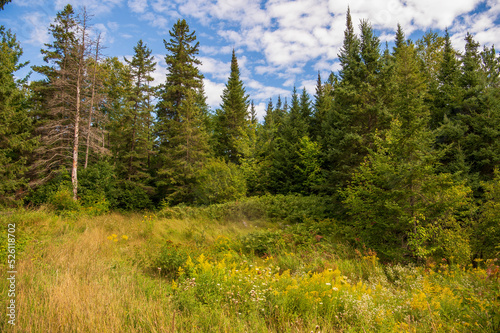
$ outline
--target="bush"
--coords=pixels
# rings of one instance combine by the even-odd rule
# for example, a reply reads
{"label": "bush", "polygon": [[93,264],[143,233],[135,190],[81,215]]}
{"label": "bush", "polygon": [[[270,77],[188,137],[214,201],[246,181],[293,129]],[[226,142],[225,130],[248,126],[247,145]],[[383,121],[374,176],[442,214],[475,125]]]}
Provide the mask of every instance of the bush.
{"label": "bush", "polygon": [[491,181],[482,183],[484,190],[485,201],[481,208],[481,211],[478,222],[474,229],[474,233],[471,239],[474,243],[474,249],[477,256],[484,258],[491,258],[500,257],[500,171],[495,169],[495,177]]}
{"label": "bush", "polygon": [[73,199],[73,194],[71,189],[65,186],[61,186],[57,191],[50,196],[48,203],[52,205],[56,210],[60,212],[67,211],[80,211],[80,206],[79,202]]}
{"label": "bush", "polygon": [[244,250],[250,253],[260,256],[275,254],[280,251],[280,249],[285,247],[284,240],[280,231],[262,230],[264,231],[259,231],[250,233],[240,238],[240,241]]}
{"label": "bush", "polygon": [[207,206],[195,207],[180,205],[173,207],[164,206],[159,213],[161,217],[184,219],[182,218],[203,219],[207,219],[219,221],[227,221],[256,220],[269,219],[276,222],[298,223],[310,220],[317,221],[328,218],[332,213],[332,203],[330,198],[317,196],[285,195],[266,195],[261,197],[254,197],[244,198],[240,200]]}
{"label": "bush", "polygon": [[169,278],[175,278],[178,276],[179,268],[183,266],[189,256],[188,252],[182,247],[170,241],[167,241],[162,248],[156,260],[154,269],[158,269],[160,271],[160,275],[165,276]]}
{"label": "bush", "polygon": [[26,198],[25,203],[33,205],[37,207],[47,203],[50,203],[55,193],[64,188],[71,190],[71,178],[70,174],[66,168],[61,167],[58,171],[54,177],[47,182],[35,188]]}
{"label": "bush", "polygon": [[210,159],[199,173],[199,182],[196,191],[196,201],[200,204],[209,204],[222,203],[239,199],[245,196],[247,190],[245,178],[239,168],[234,163],[227,163],[222,160],[216,159]]}
{"label": "bush", "polygon": [[111,208],[116,208],[129,211],[134,210],[146,210],[151,209],[153,205],[150,197],[148,193],[145,188],[141,186],[136,183],[129,181],[122,181],[117,184],[111,191],[110,189],[109,198]]}

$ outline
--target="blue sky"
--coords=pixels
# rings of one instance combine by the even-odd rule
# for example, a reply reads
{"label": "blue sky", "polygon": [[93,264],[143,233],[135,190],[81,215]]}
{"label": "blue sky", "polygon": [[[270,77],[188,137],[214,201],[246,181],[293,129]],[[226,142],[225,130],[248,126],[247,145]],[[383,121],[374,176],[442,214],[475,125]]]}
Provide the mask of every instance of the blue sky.
{"label": "blue sky", "polygon": [[201,71],[204,75],[207,100],[213,109],[218,107],[222,91],[229,75],[231,51],[236,50],[243,82],[261,117],[269,98],[289,97],[294,85],[300,90],[303,86],[313,95],[318,71],[326,79],[329,73],[339,69],[337,55],[342,44],[346,10],[349,5],[355,24],[361,19],[369,19],[383,43],[393,41],[396,25],[400,23],[409,37],[415,40],[428,30],[441,32],[448,27],[455,48],[463,50],[465,33],[470,31],[482,45],[500,45],[500,2],[496,0],[318,0],[269,0],[265,1],[231,0],[13,0],[0,13],[0,23],[13,31],[20,41],[25,53],[24,60],[30,60],[32,66],[43,62],[40,53],[43,43],[50,42],[47,29],[57,13],[69,2],[78,10],[83,5],[92,16],[93,30],[104,35],[105,56],[130,57],[138,40],[142,39],[152,51],[158,63],[154,77],[157,84],[164,81],[166,72],[164,60],[165,50],[162,39],[169,39],[168,32],[179,18],[185,18],[200,42]]}

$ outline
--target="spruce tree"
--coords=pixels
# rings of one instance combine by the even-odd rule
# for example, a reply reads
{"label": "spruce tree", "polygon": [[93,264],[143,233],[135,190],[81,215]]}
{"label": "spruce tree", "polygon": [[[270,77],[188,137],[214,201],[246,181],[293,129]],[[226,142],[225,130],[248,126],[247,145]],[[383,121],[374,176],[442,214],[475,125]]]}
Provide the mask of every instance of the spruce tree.
{"label": "spruce tree", "polygon": [[[462,91],[462,98],[460,111],[456,118],[456,122],[466,128],[465,136],[458,138],[458,143],[463,149],[467,163],[470,167],[471,178],[478,178],[482,180],[489,180],[493,178],[494,169],[500,165],[500,132],[499,128],[500,122],[500,113],[498,87],[487,86],[490,79],[488,71],[483,70],[484,66],[479,49],[479,44],[474,40],[472,35],[468,33],[466,37],[465,51],[462,58],[461,74],[459,84]],[[475,187],[481,185],[476,183]]]}
{"label": "spruce tree", "polygon": [[240,159],[244,157],[243,151],[245,150],[244,145],[246,145],[245,138],[248,126],[248,108],[249,104],[247,95],[241,79],[237,59],[233,48],[230,76],[223,91],[221,108],[216,112],[214,133],[216,148],[216,155],[223,157],[227,161],[234,163],[239,164]]}
{"label": "spruce tree", "polygon": [[144,43],[141,39],[134,48],[134,54],[131,60],[124,58],[130,72],[129,77],[132,86],[126,97],[130,100],[130,107],[123,109],[129,112],[122,114],[121,125],[125,129],[117,134],[121,136],[121,140],[125,142],[126,149],[118,152],[121,163],[121,170],[123,178],[143,186],[147,184],[150,178],[149,164],[149,160],[153,145],[153,140],[151,132],[152,128],[152,114],[151,101],[153,98],[153,89],[149,86],[153,80],[152,75],[155,69],[156,64],[149,48]]}
{"label": "spruce tree", "polygon": [[4,26],[0,26],[0,205],[7,203],[9,198],[15,198],[15,192],[21,189],[27,182],[25,175],[27,168],[27,164],[28,154],[32,151],[36,144],[36,139],[31,137],[31,120],[28,116],[28,105],[26,96],[22,88],[23,81],[16,80],[14,76],[15,72],[24,67],[27,63],[20,63],[19,61],[22,54],[22,50],[15,36],[10,31],[5,29]]}
{"label": "spruce tree", "polygon": [[323,83],[321,78],[320,73],[318,73],[317,84],[316,84],[312,114],[310,122],[310,138],[315,141],[321,141],[321,137],[323,136],[323,128],[326,124],[327,113],[331,110],[333,102],[333,88],[335,85],[336,76],[332,73],[330,74],[328,80]]}
{"label": "spruce tree", "polygon": [[199,44],[196,40],[195,32],[191,32],[185,20],[178,20],[169,33],[171,38],[168,42],[163,41],[168,52],[165,58],[168,71],[165,85],[161,88],[159,101],[157,107],[158,122],[156,130],[158,138],[157,183],[162,198],[173,204],[184,202],[193,202],[197,179],[197,173],[203,164],[208,152],[206,125],[206,107],[202,81],[203,77],[196,66],[201,63],[197,58]]}
{"label": "spruce tree", "polygon": [[383,103],[381,73],[380,44],[378,38],[374,36],[372,26],[366,21],[362,21],[360,25],[361,31],[361,40],[355,35],[350,16],[348,11],[344,36],[344,42],[339,57],[342,67],[339,73],[340,79],[334,88],[334,103],[328,112],[321,142],[324,153],[324,168],[328,176],[325,191],[334,192],[345,185],[355,167],[361,162],[373,143],[373,136],[376,130],[382,130],[387,127],[387,115]]}

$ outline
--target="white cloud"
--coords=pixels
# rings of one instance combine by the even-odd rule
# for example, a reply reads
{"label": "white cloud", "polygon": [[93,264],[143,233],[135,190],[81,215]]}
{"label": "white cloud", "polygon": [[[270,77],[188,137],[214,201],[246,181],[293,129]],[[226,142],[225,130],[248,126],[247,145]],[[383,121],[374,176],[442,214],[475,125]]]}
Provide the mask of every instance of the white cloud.
{"label": "white cloud", "polygon": [[[165,62],[164,57],[163,55],[155,54],[154,55],[154,62],[156,62],[156,69],[153,73],[152,75],[153,79],[152,86],[157,86],[161,84],[165,83],[166,79],[167,70],[167,66]],[[131,59],[133,57],[131,56],[127,56],[127,59]]]}
{"label": "white cloud", "polygon": [[224,87],[225,89],[225,84],[215,82],[206,78],[203,80],[205,93],[207,97],[207,104],[213,108],[214,109],[218,108],[220,105],[222,101],[221,97]]}
{"label": "white cloud", "polygon": [[202,64],[199,66],[199,70],[200,70],[202,74],[211,74],[209,75],[218,80],[225,80],[229,77],[230,69],[230,64],[210,57],[198,57]]}
{"label": "white cloud", "polygon": [[312,99],[312,97],[315,93],[316,90],[317,80],[303,80],[301,83],[300,87],[301,91],[304,87],[310,96]]}
{"label": "white cloud", "polygon": [[169,30],[168,22],[167,18],[162,15],[159,15],[155,13],[151,12],[146,12],[140,15],[141,20],[149,21],[151,25],[151,26],[162,29],[165,32]]}
{"label": "white cloud", "polygon": [[32,12],[23,17],[22,19],[24,23],[22,29],[22,30],[19,34],[21,38],[25,39],[25,43],[31,44],[33,45],[42,46],[50,41],[50,36],[48,31],[48,27],[50,23],[49,18],[41,13],[37,12]]}
{"label": "white cloud", "polygon": [[128,3],[129,8],[135,13],[144,13],[148,6],[148,1],[146,0],[129,0]]}
{"label": "white cloud", "polygon": [[278,87],[266,86],[260,82],[252,79],[251,79],[246,82],[246,86],[250,89],[246,92],[249,93],[251,99],[262,100],[267,99],[273,96],[279,96],[277,95],[285,96],[289,94],[289,91]]}
{"label": "white cloud", "polygon": [[92,38],[95,40],[98,34],[100,34],[101,40],[101,45],[112,44],[115,40],[113,34],[110,34],[107,26],[101,23],[99,23],[94,25],[92,30],[93,34]]}
{"label": "white cloud", "polygon": [[261,122],[264,120],[264,115],[265,117],[267,107],[267,103],[262,102],[254,105],[258,121]]}
{"label": "white cloud", "polygon": [[216,46],[204,45],[200,45],[200,52],[209,55],[210,55],[231,54],[232,50],[232,46],[226,46],[220,47]]}

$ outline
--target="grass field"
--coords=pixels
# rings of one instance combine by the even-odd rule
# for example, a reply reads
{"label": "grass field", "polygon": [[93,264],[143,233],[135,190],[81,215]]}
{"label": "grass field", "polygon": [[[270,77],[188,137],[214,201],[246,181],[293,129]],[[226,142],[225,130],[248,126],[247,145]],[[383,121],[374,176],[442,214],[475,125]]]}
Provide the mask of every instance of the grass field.
{"label": "grass field", "polygon": [[[366,248],[354,249],[328,234],[328,222],[287,225],[262,220],[222,222],[206,219],[161,218],[153,214],[124,214],[114,213],[93,217],[84,215],[61,217],[48,210],[9,212],[1,215],[1,271],[0,294],[4,313],[0,325],[0,332],[316,332],[498,332],[500,328],[500,263],[496,261],[476,261],[475,267],[448,266],[445,261],[424,263],[420,266],[380,263],[375,253]],[[8,323],[7,311],[9,287],[7,276],[7,223],[16,224],[16,284],[15,295],[16,313],[15,326]]]}

